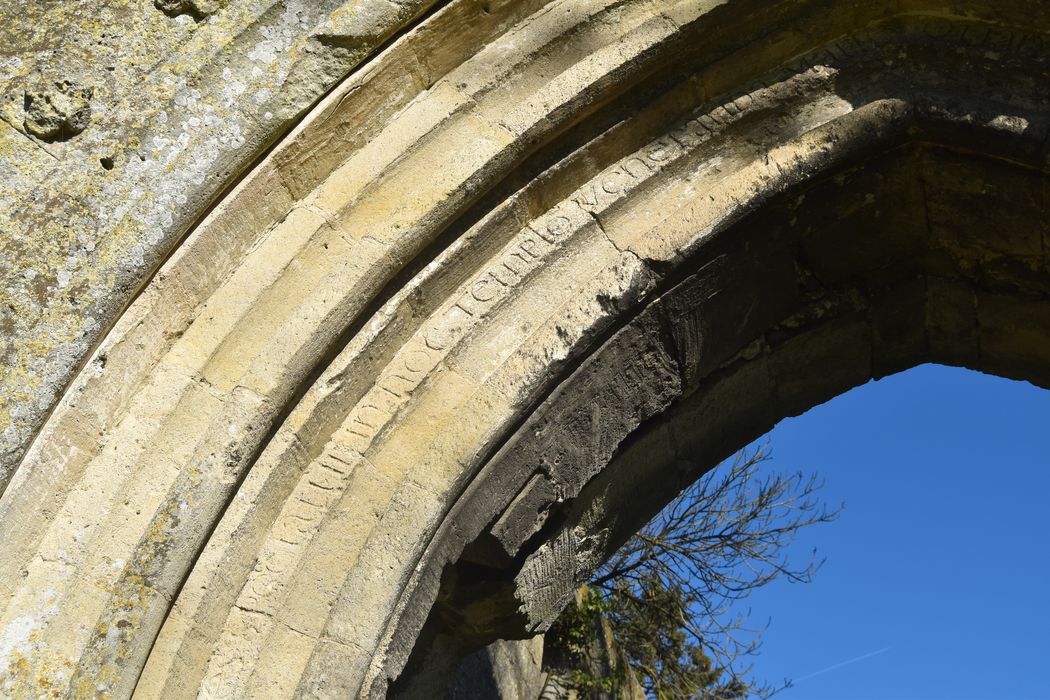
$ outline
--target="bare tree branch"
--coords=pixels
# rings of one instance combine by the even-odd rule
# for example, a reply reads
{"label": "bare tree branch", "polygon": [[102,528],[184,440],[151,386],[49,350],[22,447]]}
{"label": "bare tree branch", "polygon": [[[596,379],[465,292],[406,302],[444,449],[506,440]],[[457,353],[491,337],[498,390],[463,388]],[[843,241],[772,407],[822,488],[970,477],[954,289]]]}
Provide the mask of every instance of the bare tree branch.
{"label": "bare tree branch", "polygon": [[[772,687],[747,680],[753,669],[742,661],[757,653],[762,629],[748,626],[749,613],[730,615],[734,605],[776,578],[808,583],[823,563],[814,553],[800,566],[788,560],[787,548],[801,528],[834,520],[842,509],[829,510],[816,495],[824,482],[798,472],[791,474],[765,473],[760,467],[771,458],[768,443],[739,453],[731,460],[687,488],[597,571],[589,585],[607,600],[608,617],[622,643],[650,695],[656,698],[693,697],[717,700],[750,696],[767,697],[790,684]],[[703,652],[691,659],[660,658],[657,646],[672,654],[692,654],[691,649]],[[714,667],[697,676],[704,663],[702,656],[709,658]],[[646,636],[673,635],[663,640],[642,640]],[[654,620],[667,623],[668,629],[649,622]],[[681,669],[687,666],[693,670],[688,678]],[[721,676],[723,680],[711,684],[710,678]],[[701,692],[695,685],[705,678]]]}

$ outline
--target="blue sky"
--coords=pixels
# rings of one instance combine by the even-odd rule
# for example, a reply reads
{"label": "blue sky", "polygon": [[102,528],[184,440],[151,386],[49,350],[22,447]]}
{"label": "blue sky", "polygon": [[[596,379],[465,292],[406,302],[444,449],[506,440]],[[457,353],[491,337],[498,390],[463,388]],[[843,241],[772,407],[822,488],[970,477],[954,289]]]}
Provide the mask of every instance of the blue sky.
{"label": "blue sky", "polygon": [[796,686],[776,696],[785,700],[850,700],[1050,698],[1050,454],[1046,439],[1050,429],[1050,392],[1031,385],[954,368],[926,365],[858,388],[776,427],[770,437],[773,457],[767,469],[816,471],[827,479],[823,494],[829,503],[847,503],[838,521],[802,532],[794,546],[802,558],[814,545],[828,560],[811,585],[773,583],[750,598],[753,620],[772,618],[754,674],[771,682],[796,678]]}

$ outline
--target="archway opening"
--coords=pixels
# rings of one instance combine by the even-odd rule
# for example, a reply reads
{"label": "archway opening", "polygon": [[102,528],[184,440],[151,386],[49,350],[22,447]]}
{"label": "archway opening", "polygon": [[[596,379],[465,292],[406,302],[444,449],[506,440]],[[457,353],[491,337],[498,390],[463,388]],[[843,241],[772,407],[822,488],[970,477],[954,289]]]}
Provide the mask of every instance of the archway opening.
{"label": "archway opening", "polygon": [[1044,691],[1037,671],[1047,647],[1039,632],[1050,622],[1050,608],[1042,592],[1050,567],[1049,551],[1041,544],[1047,525],[1042,501],[1050,482],[1050,462],[1042,436],[1045,419],[1050,413],[1050,393],[1029,384],[945,366],[923,365],[857,388],[778,425],[771,433],[774,469],[811,468],[827,478],[824,497],[847,504],[836,524],[802,534],[794,553],[802,557],[813,545],[829,560],[810,586],[794,586],[778,582],[753,594],[752,611],[757,621],[772,617],[755,670],[770,681],[795,678],[795,687],[783,692],[785,698],[950,698],[1039,697]]}
{"label": "archway opening", "polygon": [[[1041,697],[1040,660],[1047,649],[1039,631],[1050,621],[1050,608],[1042,593],[1050,567],[1047,550],[1039,545],[1046,523],[1042,501],[1050,482],[1042,423],[1050,412],[1050,393],[1029,383],[943,365],[923,364],[850,390],[793,418],[787,418],[746,450],[772,445],[773,460],[762,462],[753,473],[760,479],[800,469],[825,481],[820,494],[831,507],[842,501],[847,506],[835,524],[805,529],[788,548],[788,560],[798,567],[813,554],[828,560],[810,586],[779,578],[729,607],[720,623],[731,625],[735,616],[745,614],[745,626],[759,627],[762,646],[758,655],[736,659],[735,667],[751,667],[748,679],[777,688],[779,696],[805,698],[952,698]],[[496,645],[473,655],[461,666],[452,698],[467,698],[485,679],[490,697],[507,697],[508,687],[528,688],[531,681],[556,690],[575,678],[567,668],[563,636]],[[582,679],[623,685],[616,665],[618,652],[597,636],[587,638]],[[731,466],[725,463],[705,475],[705,481],[718,482]],[[577,633],[592,629],[585,618],[572,617]]]}
{"label": "archway opening", "polygon": [[[562,608],[573,585],[683,487],[713,465],[776,424],[865,382],[932,361],[1047,384],[1050,329],[1043,222],[1039,220],[1044,184],[1040,171],[1010,159],[971,153],[950,143],[960,135],[920,121],[904,141],[863,153],[782,194],[725,229],[715,231],[700,251],[670,274],[664,291],[617,331],[560,386],[485,467],[465,501],[485,495],[486,470],[501,477],[547,463],[559,497],[538,505],[530,500],[535,478],[464,554],[449,589],[465,578],[496,583],[496,593],[479,588],[463,596],[443,588],[427,636],[439,625],[476,624],[478,598],[500,610],[491,619],[535,633]],[[424,658],[409,660],[407,679],[427,668]],[[609,425],[623,433],[606,440]],[[513,578],[513,595],[503,586]],[[396,692],[412,686],[403,679]]]}
{"label": "archway opening", "polygon": [[[651,3],[598,3],[582,16],[523,3],[450,3],[360,76],[397,76],[385,89],[359,81],[345,85],[209,216],[125,313],[47,424],[5,498],[4,585],[18,594],[5,609],[5,628],[23,634],[17,680],[75,686],[101,678],[114,694],[212,695],[383,695],[429,637],[419,633],[435,601],[464,644],[541,630],[595,564],[684,485],[777,422],[873,378],[932,360],[1050,384],[1046,191],[1045,29],[1030,3],[878,2],[670,3],[653,17]],[[484,30],[484,38],[449,42],[465,26]],[[450,565],[469,584],[440,588]],[[53,583],[69,572],[76,583],[52,599]],[[41,629],[31,641],[25,618]]]}

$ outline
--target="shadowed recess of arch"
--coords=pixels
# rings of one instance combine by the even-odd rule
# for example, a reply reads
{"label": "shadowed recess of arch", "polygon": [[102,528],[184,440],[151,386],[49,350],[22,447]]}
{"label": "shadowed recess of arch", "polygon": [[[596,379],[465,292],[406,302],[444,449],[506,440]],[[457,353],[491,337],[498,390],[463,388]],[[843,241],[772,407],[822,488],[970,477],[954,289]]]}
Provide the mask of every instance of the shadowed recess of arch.
{"label": "shadowed recess of arch", "polygon": [[[684,268],[670,288],[611,336],[526,422],[483,470],[458,508],[462,520],[492,498],[484,479],[519,479],[523,489],[468,547],[456,566],[445,572],[435,606],[394,695],[409,698],[431,690],[452,674],[459,656],[497,637],[529,637],[555,617],[592,570],[687,484],[786,417],[793,416],[865,382],[927,362],[961,366],[1050,387],[1050,277],[1042,263],[1044,174],[1025,164],[936,142],[933,129],[913,128],[909,139],[797,185],[722,233]],[[978,137],[953,131],[949,137],[971,143]]]}

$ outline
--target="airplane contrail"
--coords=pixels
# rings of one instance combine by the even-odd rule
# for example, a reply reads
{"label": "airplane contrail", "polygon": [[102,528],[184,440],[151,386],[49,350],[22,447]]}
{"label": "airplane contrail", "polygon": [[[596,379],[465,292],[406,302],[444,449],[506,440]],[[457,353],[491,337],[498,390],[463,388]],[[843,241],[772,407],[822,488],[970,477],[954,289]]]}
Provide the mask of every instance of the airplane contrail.
{"label": "airplane contrail", "polygon": [[795,682],[804,681],[831,671],[875,656],[889,651],[891,647],[887,647],[841,662],[793,680]]}

